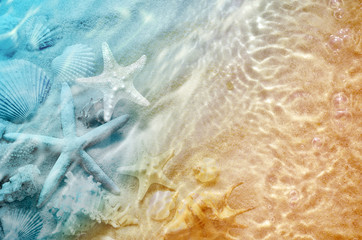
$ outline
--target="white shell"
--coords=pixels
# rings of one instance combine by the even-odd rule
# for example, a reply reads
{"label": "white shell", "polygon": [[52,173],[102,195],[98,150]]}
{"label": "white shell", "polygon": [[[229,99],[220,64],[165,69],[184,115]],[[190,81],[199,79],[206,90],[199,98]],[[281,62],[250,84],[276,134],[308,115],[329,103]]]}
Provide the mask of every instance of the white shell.
{"label": "white shell", "polygon": [[40,232],[43,226],[43,222],[39,214],[32,211],[20,210],[19,208],[14,210],[8,210],[8,212],[3,214],[0,218],[3,229],[5,235],[4,240],[23,239],[36,239]]}
{"label": "white shell", "polygon": [[55,29],[51,29],[48,27],[47,20],[41,17],[34,18],[34,17],[29,19],[26,23],[25,28],[25,35],[27,46],[26,46],[29,51],[33,51],[40,50],[53,46],[57,37],[58,33],[59,32]]}
{"label": "white shell", "polygon": [[63,54],[55,58],[52,62],[52,70],[58,80],[63,81],[73,81],[77,78],[83,77],[87,77],[93,74],[95,70],[95,55],[90,47],[82,44],[77,44],[68,47],[64,50]]}
{"label": "white shell", "polygon": [[44,102],[49,93],[51,85],[51,81],[43,70],[30,62],[23,60],[12,60],[8,61],[0,62],[0,118],[13,122],[21,122],[27,119],[36,111],[40,104]]}

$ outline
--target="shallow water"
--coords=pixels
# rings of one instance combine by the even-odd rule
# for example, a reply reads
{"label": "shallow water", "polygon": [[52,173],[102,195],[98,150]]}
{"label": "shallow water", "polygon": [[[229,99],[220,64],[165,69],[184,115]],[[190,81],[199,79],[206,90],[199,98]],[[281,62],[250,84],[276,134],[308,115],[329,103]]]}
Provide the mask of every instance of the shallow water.
{"label": "shallow water", "polygon": [[[23,200],[1,205],[3,209],[28,208],[38,211],[43,219],[43,227],[38,239],[234,239],[361,239],[361,113],[361,40],[362,6],[359,1],[326,0],[320,1],[247,1],[222,0],[201,2],[187,1],[171,3],[157,0],[152,4],[140,1],[125,2],[109,1],[100,3],[63,1],[41,2],[35,16],[46,16],[50,25],[61,32],[54,45],[38,51],[29,51],[25,45],[26,38],[20,36],[18,45],[13,52],[1,55],[1,60],[14,59],[27,59],[51,73],[51,61],[62,53],[66,46],[79,43],[86,44],[94,50],[96,60],[94,76],[103,72],[101,43],[107,41],[117,62],[127,66],[146,54],[147,63],[134,80],[135,87],[151,104],[147,108],[122,99],[115,107],[113,119],[126,113],[131,116],[127,125],[100,143],[86,150],[121,189],[121,195],[116,197],[104,190],[105,198],[90,194],[78,186],[88,186],[93,192],[93,182],[83,168],[74,164],[70,171],[79,178],[76,182],[70,175],[62,181],[48,203],[41,210],[35,207],[40,192]],[[3,147],[0,163],[3,175],[13,175],[18,168],[26,164],[35,164],[43,174],[39,182],[43,182],[60,154],[33,142],[21,143]],[[50,95],[34,117],[23,124],[8,124],[5,132],[21,132],[62,137],[59,101],[61,84],[55,79]],[[155,170],[159,177],[163,173],[169,183],[151,185],[141,200],[137,201],[138,191],[142,187],[137,178],[123,174],[116,168],[134,165],[140,170],[170,156],[174,156]],[[81,109],[92,99],[97,99],[103,96],[101,91],[70,82],[77,117],[81,116]],[[104,214],[111,212],[109,219],[100,224],[88,214],[83,218],[76,212],[88,208],[79,195],[93,203],[112,201],[100,211]],[[22,5],[21,1],[0,2],[0,15],[12,8],[12,15],[22,19],[31,7]],[[72,209],[69,226],[53,216],[54,209]],[[102,123],[87,127],[79,118],[76,122],[78,136],[83,135]],[[145,180],[153,178],[144,172],[138,178]],[[110,219],[122,226],[112,226]],[[71,199],[62,204],[60,199]],[[128,207],[127,214],[120,215]]]}

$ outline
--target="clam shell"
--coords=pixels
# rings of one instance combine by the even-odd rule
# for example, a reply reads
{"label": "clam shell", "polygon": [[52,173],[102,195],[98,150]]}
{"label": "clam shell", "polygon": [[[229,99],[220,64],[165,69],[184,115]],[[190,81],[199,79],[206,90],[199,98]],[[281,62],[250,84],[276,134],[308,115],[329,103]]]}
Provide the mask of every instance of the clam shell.
{"label": "clam shell", "polygon": [[3,229],[4,235],[5,235],[4,240],[23,239],[21,240],[30,239],[36,239],[40,232],[43,226],[43,222],[39,214],[32,211],[26,210],[15,209],[13,210],[8,210],[8,212],[2,215],[0,218]]}
{"label": "clam shell", "polygon": [[42,69],[27,61],[23,60],[14,60],[8,61],[0,62],[0,118],[16,123],[21,122],[27,119],[36,111],[40,104],[44,102],[49,93],[51,85],[51,80]]}
{"label": "clam shell", "polygon": [[27,21],[25,25],[25,30],[24,36],[25,34],[25,40],[27,44],[26,46],[29,51],[36,51],[44,49],[50,47],[54,45],[59,34],[59,31],[55,28],[50,28],[47,23],[47,19],[43,17],[33,17],[28,20]]}
{"label": "clam shell", "polygon": [[82,44],[78,44],[67,47],[61,55],[55,58],[52,62],[52,70],[58,80],[63,81],[67,81],[65,82],[73,81],[77,78],[83,77],[87,77],[93,74],[95,70],[95,55],[90,47]]}

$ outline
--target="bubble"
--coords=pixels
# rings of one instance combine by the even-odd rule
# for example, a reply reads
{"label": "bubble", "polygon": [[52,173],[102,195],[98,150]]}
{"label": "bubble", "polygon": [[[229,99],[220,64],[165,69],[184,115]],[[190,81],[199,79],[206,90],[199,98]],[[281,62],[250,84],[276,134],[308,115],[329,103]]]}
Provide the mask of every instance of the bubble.
{"label": "bubble", "polygon": [[340,8],[339,8],[335,10],[333,15],[335,15],[333,16],[337,19],[342,19],[345,13],[344,9]]}
{"label": "bubble", "polygon": [[330,35],[330,37],[328,41],[328,45],[332,50],[336,51],[340,50],[343,46],[343,38],[340,37],[335,35]]}
{"label": "bubble", "polygon": [[343,0],[330,0],[329,3],[329,7],[333,9],[337,9],[343,6],[344,2],[343,4]]}
{"label": "bubble", "polygon": [[346,39],[350,37],[350,29],[348,28],[343,28],[341,29],[337,32],[338,36],[344,39]]}
{"label": "bubble", "polygon": [[312,140],[312,145],[314,149],[320,149],[324,144],[323,138],[322,140],[320,137],[314,137]]}
{"label": "bubble", "polygon": [[338,110],[334,112],[333,120],[335,125],[337,128],[337,129],[342,131],[346,129],[350,124],[350,123],[352,120],[352,115],[347,108],[342,110]]}
{"label": "bubble", "polygon": [[332,98],[332,104],[334,109],[339,110],[343,110],[347,108],[348,106],[349,100],[345,93],[341,92],[334,94]]}
{"label": "bubble", "polygon": [[290,207],[294,208],[294,206],[295,208],[299,200],[299,192],[296,190],[294,189],[290,191],[289,194],[289,203]]}

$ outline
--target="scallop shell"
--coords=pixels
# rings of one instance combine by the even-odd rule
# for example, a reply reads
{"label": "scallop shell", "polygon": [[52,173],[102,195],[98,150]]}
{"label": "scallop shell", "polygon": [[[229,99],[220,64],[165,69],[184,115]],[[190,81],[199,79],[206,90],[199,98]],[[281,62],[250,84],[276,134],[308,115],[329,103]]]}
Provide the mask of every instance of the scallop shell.
{"label": "scallop shell", "polygon": [[90,47],[82,44],[77,44],[68,47],[64,50],[63,54],[55,58],[52,62],[52,69],[57,79],[61,81],[65,81],[69,82],[81,77],[87,77],[94,73],[95,69],[95,55]]}
{"label": "scallop shell", "polygon": [[43,226],[43,222],[39,214],[32,211],[26,210],[14,209],[16,210],[8,210],[8,212],[2,215],[0,218],[3,229],[4,235],[5,235],[4,240],[11,240],[15,239],[22,240],[36,239],[40,232]]}
{"label": "scallop shell", "polygon": [[51,85],[51,81],[43,70],[30,62],[23,60],[14,60],[8,61],[0,62],[0,118],[16,123],[21,122],[27,119],[36,111],[40,104],[44,102],[49,93]]}
{"label": "scallop shell", "polygon": [[27,46],[26,46],[29,51],[35,51],[44,49],[50,47],[54,45],[59,33],[56,28],[50,28],[46,22],[48,20],[43,17],[34,17],[29,19],[26,23],[25,30],[25,35]]}

